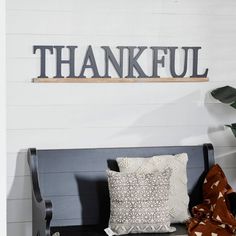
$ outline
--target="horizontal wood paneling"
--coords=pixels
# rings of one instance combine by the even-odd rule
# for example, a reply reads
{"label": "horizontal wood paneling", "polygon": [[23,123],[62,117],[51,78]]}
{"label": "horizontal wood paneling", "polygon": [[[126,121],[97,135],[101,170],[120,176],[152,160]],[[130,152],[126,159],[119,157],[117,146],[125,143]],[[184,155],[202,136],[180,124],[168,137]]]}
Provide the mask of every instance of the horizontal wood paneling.
{"label": "horizontal wood paneling", "polygon": [[[30,177],[28,174],[24,175],[24,166],[22,163],[22,161],[25,165],[25,161],[24,158],[19,158],[21,159],[17,161],[18,169],[18,173],[22,173],[22,175],[20,176],[9,176],[8,179],[7,184],[8,188],[7,193],[8,199],[14,200],[21,199],[31,199],[31,188]],[[216,160],[223,168],[229,179],[229,180],[233,185],[233,187],[236,187],[234,183],[235,176],[234,173],[234,169],[236,166],[235,158],[236,154],[236,148],[226,147],[219,147],[215,146],[215,152]],[[63,188],[62,190],[67,192],[68,191],[68,194],[70,194],[68,190]],[[11,163],[14,165],[17,163]],[[27,165],[27,169],[28,171],[28,167]],[[59,194],[60,190],[58,193]]]}
{"label": "horizontal wood paneling", "polygon": [[[230,32],[232,33],[236,31],[231,27],[234,25],[233,20],[236,16],[232,15],[221,16],[217,15],[213,16],[209,15],[205,15],[200,17],[195,15],[188,15],[188,21],[184,18],[186,17],[173,14],[157,14],[150,12],[144,12],[141,18],[139,12],[132,11],[132,17],[126,12],[108,12],[104,14],[101,12],[93,12],[93,18],[88,18],[87,17],[87,12],[83,11],[79,14],[75,12],[54,12],[54,13],[43,11],[8,11],[7,18],[7,34],[34,34],[59,35],[63,34],[76,35],[103,35],[112,36],[119,34],[130,35],[131,31],[133,36],[150,35],[150,32],[155,32],[154,35],[159,36],[160,34],[168,36],[174,36],[175,34],[184,35],[187,31],[188,34],[195,33],[197,28],[199,35],[202,35],[210,37],[212,32],[216,35],[221,33]],[[49,22],[52,24],[48,24],[45,28],[45,22]],[[14,21],[17,17],[18,21]],[[163,21],[165,26],[163,28]],[[86,24],[84,21],[86,18]]]}
{"label": "horizontal wood paneling", "polygon": [[27,176],[31,173],[29,173],[29,169],[27,161],[27,155],[26,150],[18,153],[8,153],[7,156],[7,175],[8,177],[12,177],[17,176],[15,177],[22,176]]}
{"label": "horizontal wood paneling", "polygon": [[211,128],[207,126],[178,127],[174,126],[164,126],[160,127],[139,127],[117,128],[94,128],[66,129],[58,129],[18,130],[8,130],[8,151],[16,151],[30,147],[35,147],[43,149],[54,149],[90,147],[100,147],[143,146],[188,145],[201,144],[205,142],[211,142],[218,146],[236,146],[236,141],[229,129],[215,128]]}
{"label": "horizontal wood paneling", "polygon": [[[31,212],[31,199],[29,199],[31,198],[27,199],[15,200],[17,199],[12,200],[8,200],[8,222],[25,222],[31,221],[32,217]],[[236,183],[235,185],[236,180],[235,167],[230,167],[232,168],[223,168],[224,171],[227,177],[229,182],[234,189],[236,189]],[[60,207],[61,214],[63,213],[63,209],[62,211]]]}
{"label": "horizontal wood paneling", "polygon": [[[63,197],[71,196],[78,199],[78,194],[80,199],[85,198],[97,198],[98,190],[96,189],[102,187],[107,188],[106,179],[106,174],[104,170],[100,172],[79,172],[61,173],[41,174],[40,179],[43,192],[43,196],[45,196],[45,199],[51,199]],[[188,178],[193,181],[189,181],[189,189],[190,189],[192,182],[198,178],[201,168],[191,168],[188,172]],[[57,183],[66,183],[66,186],[65,186],[59,184],[54,188],[51,187]],[[108,197],[108,193],[104,196]]]}
{"label": "horizontal wood paneling", "polygon": [[[26,152],[24,152],[20,153],[20,155],[16,153],[9,153],[7,159],[8,164],[7,167],[8,172],[7,175],[9,177],[14,177],[16,178],[25,176],[28,177],[30,175],[28,166]],[[214,145],[214,151],[216,160],[221,166],[225,168],[229,168],[236,167],[236,163],[235,159],[236,153],[236,147],[222,147]]]}
{"label": "horizontal wood paneling", "polygon": [[12,200],[15,199],[15,200],[20,199],[30,199],[31,197],[31,180],[30,176],[23,176],[19,177],[8,177],[7,180],[7,198]]}
{"label": "horizontal wood paneling", "polygon": [[32,203],[31,199],[20,199],[16,200],[7,200],[7,219],[8,223],[25,222],[32,221]]}
{"label": "horizontal wood paneling", "polygon": [[10,223],[7,224],[7,235],[10,236],[22,235],[23,236],[32,236],[32,222],[30,221],[26,222]]}
{"label": "horizontal wood paneling", "polygon": [[[121,127],[126,128],[130,127],[155,126],[203,126],[208,125],[213,127],[222,126],[222,120],[226,123],[233,123],[235,120],[235,111],[231,107],[218,103],[213,104],[209,103],[208,104],[176,103],[171,104],[158,104],[132,105],[128,104],[116,105],[91,105],[51,106],[40,106],[36,107],[32,106],[19,107],[11,106],[8,110],[8,129],[64,129],[86,127]],[[225,117],[225,113],[227,113],[228,117]],[[40,114],[48,114],[44,116]],[[199,113],[202,115],[198,117]]]}
{"label": "horizontal wood paneling", "polygon": [[[199,60],[204,60],[211,59],[212,53],[219,54],[219,52],[226,51],[230,52],[227,48],[223,47],[213,51],[215,44],[221,44],[224,42],[233,43],[233,39],[229,37],[224,36],[214,39],[211,43],[205,40],[204,36],[195,32],[194,35],[190,35],[184,38],[179,34],[168,37],[168,39],[164,34],[154,38],[151,31],[149,34],[146,34],[141,37],[129,34],[125,35],[120,34],[115,37],[105,37],[102,35],[96,34],[88,41],[88,35],[68,35],[64,34],[56,36],[54,35],[27,35],[26,39],[24,34],[9,34],[6,36],[7,40],[7,49],[8,51],[7,58],[22,58],[20,59],[29,58],[40,58],[40,55],[38,51],[33,55],[33,45],[73,45],[77,46],[76,51],[76,62],[82,62],[81,57],[83,58],[89,44],[92,46],[94,53],[96,57],[100,56],[104,57],[104,50],[99,47],[103,46],[110,46],[114,54],[118,57],[119,55],[119,50],[115,48],[118,46],[148,46],[146,47],[155,46],[197,46],[196,43],[203,48],[199,52],[200,57]],[[145,54],[151,57],[151,49],[147,48],[142,54],[138,60],[140,61]],[[55,58],[55,55],[48,54],[46,59]],[[191,43],[191,39],[195,37],[196,35],[195,42]],[[222,54],[221,57],[226,58],[226,55]],[[236,46],[232,44],[232,49]],[[165,32],[164,29],[161,33]],[[64,51],[68,51],[65,48]]]}
{"label": "horizontal wood paneling", "polygon": [[[231,168],[236,168],[236,147],[220,147],[216,146],[214,147],[215,151],[215,157],[217,161],[224,169]],[[235,189],[236,191],[236,188]]]}
{"label": "horizontal wood paneling", "polygon": [[[50,197],[52,201],[55,208],[55,220],[60,220],[69,219],[68,214],[68,212],[71,212],[71,219],[81,219],[84,214],[85,219],[86,218],[91,218],[92,209],[94,209],[94,212],[98,213],[98,209],[94,207],[98,207],[97,203],[95,202],[97,198],[92,195],[87,195],[85,201],[89,204],[83,205],[82,205],[81,201],[83,201],[80,197],[76,196],[66,196]],[[94,215],[94,217],[98,218],[98,215]],[[87,208],[87,213],[86,211]]]}
{"label": "horizontal wood paneling", "polygon": [[[116,84],[114,87],[114,84],[36,84],[32,83],[22,84],[8,84],[8,105],[13,106],[18,106],[35,105],[33,106],[51,105],[94,104],[141,104],[177,103],[207,103],[211,102],[216,103],[217,101],[210,96],[209,92],[213,89],[220,86],[224,86],[225,82],[213,83],[215,84],[205,83],[184,84],[178,83],[168,84],[164,83],[150,84]],[[236,86],[236,82],[232,82],[228,85]]]}
{"label": "horizontal wood paneling", "polygon": [[[80,218],[76,218],[78,219],[63,220],[65,219],[62,220],[58,219],[54,220],[53,219],[52,226],[56,226],[61,225],[61,226],[76,225],[81,225],[83,222],[84,221]],[[93,220],[94,219],[90,219],[91,223],[90,221],[90,224],[93,224]],[[88,221],[90,220],[89,219],[85,219]]]}
{"label": "horizontal wood paneling", "polygon": [[87,4],[82,3],[75,0],[71,0],[67,1],[67,4],[58,4],[57,0],[50,1],[44,0],[40,2],[27,0],[22,0],[20,4],[18,1],[11,0],[7,0],[7,9],[19,10],[40,11],[73,11],[80,12],[87,11],[85,12],[97,11],[106,12],[110,10],[120,12],[142,12],[151,11],[156,13],[167,14],[181,14],[179,13],[190,15],[235,15],[236,4],[234,0],[226,0],[224,5],[221,0],[207,1],[198,1],[192,0],[184,1],[186,0],[171,1],[161,0],[157,1],[153,0],[147,0],[144,5],[142,1],[132,0],[129,1],[121,0],[118,2],[112,2],[108,0],[99,2],[92,0],[87,1],[86,0]]}

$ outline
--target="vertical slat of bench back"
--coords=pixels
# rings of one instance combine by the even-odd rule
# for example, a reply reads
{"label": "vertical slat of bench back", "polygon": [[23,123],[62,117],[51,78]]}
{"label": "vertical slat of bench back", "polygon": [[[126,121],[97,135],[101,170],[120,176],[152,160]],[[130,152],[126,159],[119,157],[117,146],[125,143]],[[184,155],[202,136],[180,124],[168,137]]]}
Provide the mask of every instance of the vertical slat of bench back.
{"label": "vertical slat of bench back", "polygon": [[[188,188],[190,195],[193,189],[202,173],[205,173],[214,162],[213,150],[211,145],[204,145],[202,146],[162,147],[122,148],[81,149],[61,150],[38,150],[38,159],[39,177],[42,194],[44,199],[51,199],[53,206],[53,216],[51,224],[53,226],[100,224],[106,225],[109,217],[109,196],[106,177],[106,170],[109,166],[112,170],[117,170],[117,166],[114,159],[125,156],[130,157],[150,157],[154,155],[173,154],[187,152],[189,159],[187,168],[188,178]],[[193,194],[191,205],[196,204],[199,200],[199,186]]]}

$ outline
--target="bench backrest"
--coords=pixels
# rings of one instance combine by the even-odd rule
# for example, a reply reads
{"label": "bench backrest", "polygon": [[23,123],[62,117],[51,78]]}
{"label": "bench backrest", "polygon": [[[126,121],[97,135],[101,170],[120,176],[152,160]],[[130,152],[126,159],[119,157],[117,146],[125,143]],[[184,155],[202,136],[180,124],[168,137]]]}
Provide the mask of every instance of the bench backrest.
{"label": "bench backrest", "polygon": [[185,152],[188,154],[189,159],[187,167],[188,185],[188,189],[190,196],[190,208],[201,201],[201,184],[205,175],[209,168],[214,162],[213,149],[211,144],[206,144],[199,146],[153,147],[111,148],[83,149],[53,150],[37,150],[38,173],[40,189],[43,199],[51,199],[53,206],[53,216],[51,224],[53,226],[81,225],[96,224],[107,224],[109,217],[109,196],[107,182],[106,171],[108,167],[114,170],[119,170],[114,159],[125,156],[130,157],[150,157],[155,155],[174,154]]}

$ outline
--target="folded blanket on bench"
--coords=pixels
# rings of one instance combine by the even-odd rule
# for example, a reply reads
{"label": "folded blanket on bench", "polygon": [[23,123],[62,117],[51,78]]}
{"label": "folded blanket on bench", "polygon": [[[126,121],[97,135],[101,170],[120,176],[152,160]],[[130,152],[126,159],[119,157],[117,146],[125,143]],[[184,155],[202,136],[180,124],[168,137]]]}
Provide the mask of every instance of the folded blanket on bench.
{"label": "folded blanket on bench", "polygon": [[236,230],[236,220],[234,216],[230,210],[230,206],[227,195],[231,195],[233,191],[231,187],[228,183],[225,175],[220,166],[216,164],[211,168],[206,177],[203,186],[203,203],[196,206],[192,208],[193,217],[187,222],[188,228],[188,234],[191,236],[232,236]]}

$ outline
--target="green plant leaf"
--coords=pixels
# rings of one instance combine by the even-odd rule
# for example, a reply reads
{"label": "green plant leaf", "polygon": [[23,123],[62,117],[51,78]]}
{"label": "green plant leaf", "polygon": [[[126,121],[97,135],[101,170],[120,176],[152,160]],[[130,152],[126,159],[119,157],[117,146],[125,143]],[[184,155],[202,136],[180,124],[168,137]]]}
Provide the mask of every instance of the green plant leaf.
{"label": "green plant leaf", "polygon": [[236,101],[229,106],[231,106],[236,109]]}
{"label": "green plant leaf", "polygon": [[221,87],[216,89],[211,92],[212,96],[221,102],[224,103],[230,104],[234,104],[233,106],[235,109],[236,103],[235,105],[236,101],[236,89],[230,86],[223,86],[225,87]]}
{"label": "green plant leaf", "polygon": [[225,125],[228,127],[230,127],[235,137],[236,137],[236,123],[234,123],[230,125]]}
{"label": "green plant leaf", "polygon": [[[216,89],[211,92],[211,95],[216,99],[223,103],[229,104],[232,107],[236,109],[236,89],[233,87],[229,86],[225,86]],[[236,123],[234,123],[230,125],[225,125],[230,128],[231,128],[232,131],[235,137],[236,137]]]}

